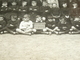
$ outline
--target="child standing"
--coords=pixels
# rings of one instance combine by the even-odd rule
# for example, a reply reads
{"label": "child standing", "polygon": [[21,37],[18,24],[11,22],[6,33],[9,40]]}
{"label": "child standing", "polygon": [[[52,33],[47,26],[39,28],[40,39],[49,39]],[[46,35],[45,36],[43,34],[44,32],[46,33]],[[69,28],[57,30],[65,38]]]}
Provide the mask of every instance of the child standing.
{"label": "child standing", "polygon": [[5,0],[4,2],[3,0],[2,5],[0,9],[0,13],[5,14],[8,10],[8,4]]}
{"label": "child standing", "polygon": [[58,24],[60,15],[61,15],[60,9],[58,8],[56,4],[53,4],[53,7],[50,12],[51,12],[52,15],[55,20],[56,20],[56,24]]}
{"label": "child standing", "polygon": [[42,5],[40,8],[40,14],[45,17],[47,17],[49,15],[50,11],[50,7],[48,5],[47,1],[44,1],[43,0]]}
{"label": "child standing", "polygon": [[29,7],[30,19],[34,22],[35,22],[37,14],[39,14],[39,7],[37,5],[37,1],[33,0],[31,2],[31,6]]}
{"label": "child standing", "polygon": [[18,9],[17,2],[13,1],[12,3],[11,1],[11,6],[7,9],[9,9],[9,12],[13,12],[17,13],[18,11]]}
{"label": "child standing", "polygon": [[28,1],[22,1],[22,6],[19,7],[19,13],[18,13],[20,17],[22,17],[27,13],[29,13]]}
{"label": "child standing", "polygon": [[79,25],[80,21],[79,23],[80,17],[80,8],[78,8],[78,4],[75,2],[73,2],[72,6],[73,6],[70,11],[71,18],[72,26],[70,30],[72,32],[70,32],[71,34],[74,30],[78,30],[75,28],[79,28]]}

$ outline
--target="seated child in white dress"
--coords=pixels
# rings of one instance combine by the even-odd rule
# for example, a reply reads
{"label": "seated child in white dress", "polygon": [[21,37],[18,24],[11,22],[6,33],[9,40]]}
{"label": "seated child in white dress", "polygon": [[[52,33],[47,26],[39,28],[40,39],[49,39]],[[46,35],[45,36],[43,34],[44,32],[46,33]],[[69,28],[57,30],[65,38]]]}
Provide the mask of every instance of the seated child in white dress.
{"label": "seated child in white dress", "polygon": [[28,35],[26,34],[30,35],[34,32],[36,32],[35,28],[34,30],[33,27],[33,23],[30,19],[30,16],[26,14],[26,16],[25,14],[20,24],[18,29],[16,29],[17,32],[23,34],[25,34]]}

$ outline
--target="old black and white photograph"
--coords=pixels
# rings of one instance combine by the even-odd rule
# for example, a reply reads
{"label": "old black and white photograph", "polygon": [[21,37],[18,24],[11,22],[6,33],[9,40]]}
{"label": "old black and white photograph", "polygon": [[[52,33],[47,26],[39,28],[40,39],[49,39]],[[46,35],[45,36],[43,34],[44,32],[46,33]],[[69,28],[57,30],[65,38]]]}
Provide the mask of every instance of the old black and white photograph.
{"label": "old black and white photograph", "polygon": [[0,60],[80,60],[80,0],[0,0]]}

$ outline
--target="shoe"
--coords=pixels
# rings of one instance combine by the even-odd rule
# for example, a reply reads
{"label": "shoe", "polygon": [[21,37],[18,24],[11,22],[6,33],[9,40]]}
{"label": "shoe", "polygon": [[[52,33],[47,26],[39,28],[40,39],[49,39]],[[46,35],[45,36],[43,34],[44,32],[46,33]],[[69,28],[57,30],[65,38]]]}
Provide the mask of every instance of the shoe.
{"label": "shoe", "polygon": [[54,32],[58,35],[60,33],[58,32]]}
{"label": "shoe", "polygon": [[50,36],[52,33],[52,32],[48,32]]}
{"label": "shoe", "polygon": [[2,34],[5,32],[2,32],[4,31],[0,32]]}
{"label": "shoe", "polygon": [[14,36],[16,33],[17,32],[13,32]]}
{"label": "shoe", "polygon": [[28,33],[30,37],[32,34],[32,33]]}
{"label": "shoe", "polygon": [[59,32],[59,35],[61,35],[61,32]]}
{"label": "shoe", "polygon": [[72,34],[72,32],[69,32],[69,34]]}
{"label": "shoe", "polygon": [[4,33],[7,33],[7,31],[4,31]]}

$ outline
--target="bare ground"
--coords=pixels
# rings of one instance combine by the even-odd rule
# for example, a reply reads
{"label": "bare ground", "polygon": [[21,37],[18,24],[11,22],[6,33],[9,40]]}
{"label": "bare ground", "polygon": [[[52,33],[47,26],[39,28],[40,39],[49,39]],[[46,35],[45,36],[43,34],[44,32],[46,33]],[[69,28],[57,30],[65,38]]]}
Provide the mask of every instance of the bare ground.
{"label": "bare ground", "polygon": [[0,35],[0,60],[80,60],[80,36],[79,34],[73,35],[65,34],[67,35],[54,35],[54,34],[50,36],[51,35],[46,35],[42,34],[44,35],[39,34],[30,36],[24,35],[16,35],[7,34],[3,35]]}

